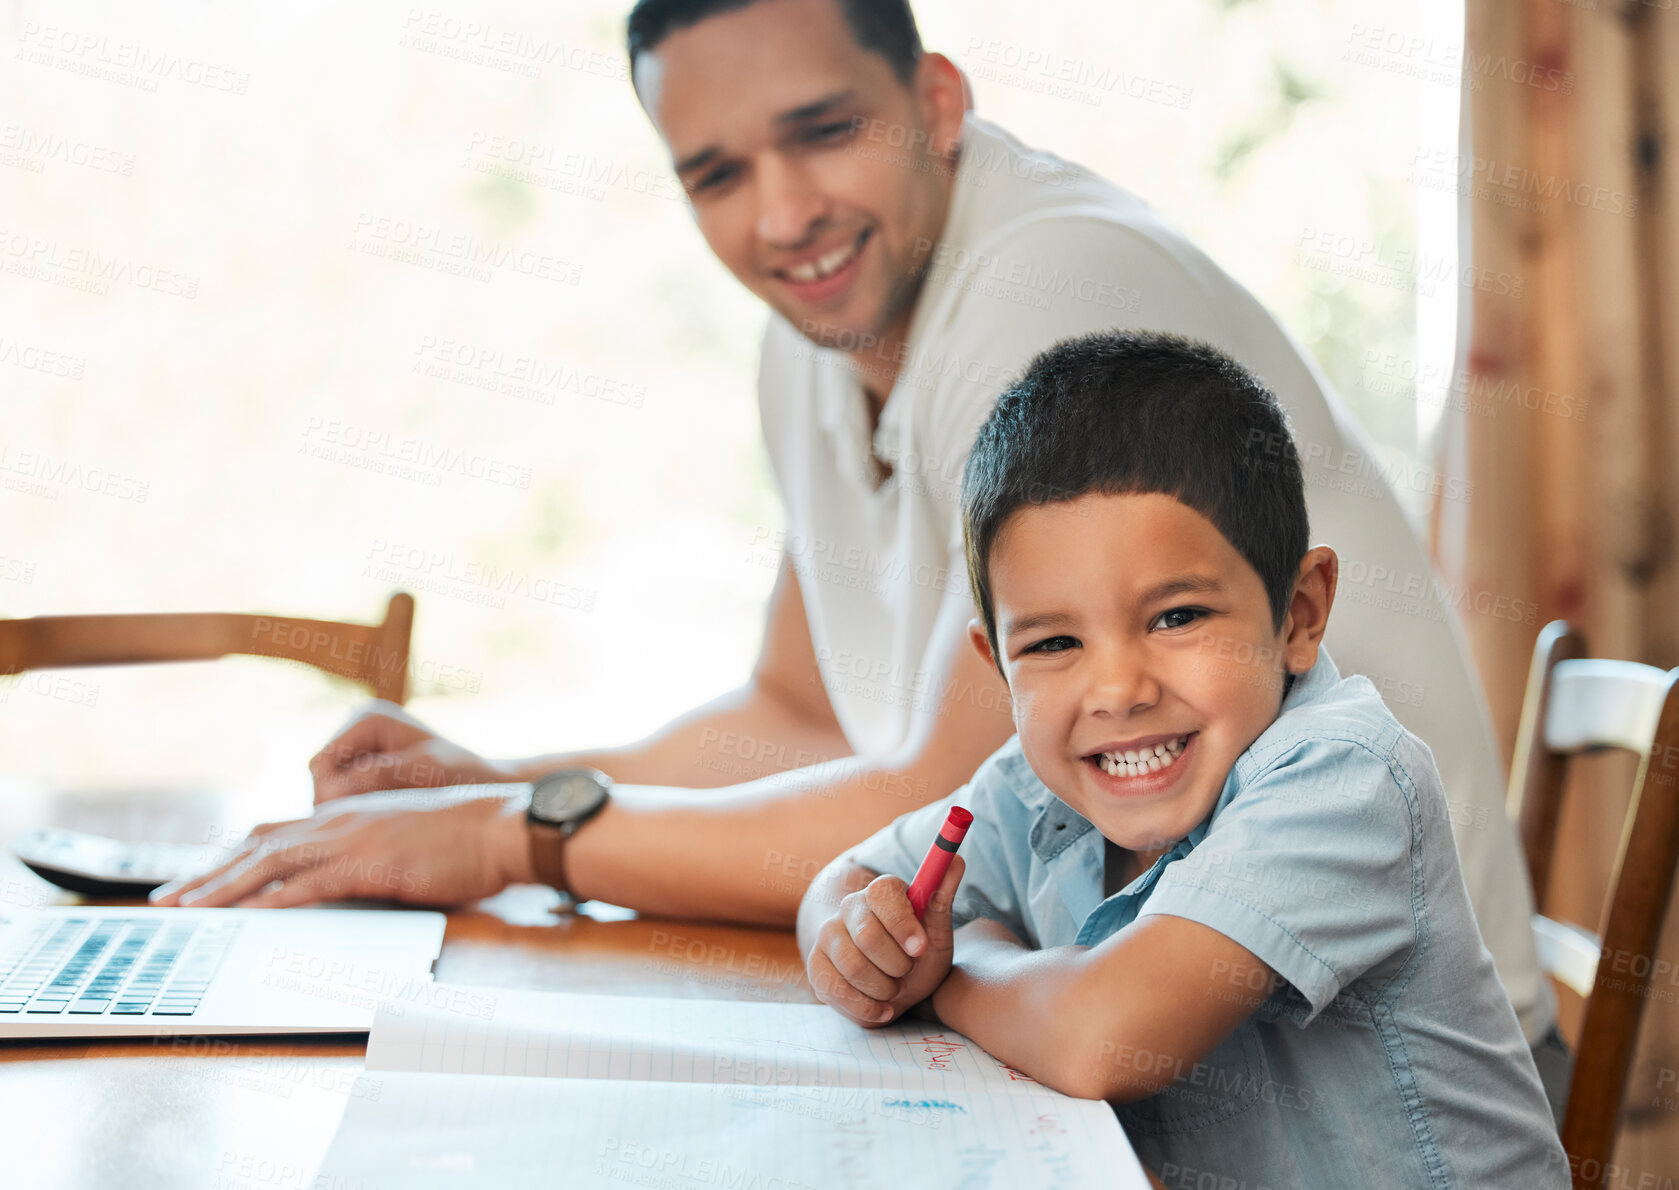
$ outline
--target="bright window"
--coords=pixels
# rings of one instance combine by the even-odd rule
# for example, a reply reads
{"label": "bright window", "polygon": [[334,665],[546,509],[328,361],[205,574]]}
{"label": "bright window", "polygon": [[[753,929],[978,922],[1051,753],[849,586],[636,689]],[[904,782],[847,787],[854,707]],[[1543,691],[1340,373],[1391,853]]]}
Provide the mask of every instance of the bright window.
{"label": "bright window", "polygon": [[[628,739],[745,678],[756,652],[762,604],[774,576],[757,548],[781,523],[755,424],[754,354],[763,312],[706,251],[623,72],[621,3],[462,3],[446,7],[293,5],[210,15],[202,6],[11,5],[0,105],[0,614],[219,609],[373,619],[394,587],[417,595],[413,709],[464,744],[498,755]],[[1453,184],[1462,6],[1430,3],[921,0],[917,7],[927,45],[947,52],[972,76],[980,111],[1028,141],[1097,168],[1163,210],[1266,301],[1305,342],[1388,457],[1413,470],[1436,410],[1415,379],[1449,363],[1456,316]],[[346,686],[269,662],[174,669],[67,671],[0,685],[0,749],[7,772],[63,781],[170,780],[258,788],[269,816],[307,807],[306,760],[358,700]]]}

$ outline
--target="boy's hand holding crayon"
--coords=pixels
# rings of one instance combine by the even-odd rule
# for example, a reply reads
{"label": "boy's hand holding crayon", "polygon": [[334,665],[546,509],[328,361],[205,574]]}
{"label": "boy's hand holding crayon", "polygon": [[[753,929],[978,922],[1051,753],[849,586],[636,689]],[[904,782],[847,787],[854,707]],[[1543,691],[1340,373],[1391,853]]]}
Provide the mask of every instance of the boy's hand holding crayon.
{"label": "boy's hand holding crayon", "polygon": [[889,1023],[932,994],[950,972],[953,955],[952,905],[965,866],[960,856],[952,856],[951,865],[929,901],[924,920],[918,920],[908,894],[909,886],[898,876],[882,875],[840,901],[838,912],[822,925],[808,961],[808,974],[817,997],[859,1024],[872,1027]]}
{"label": "boy's hand holding crayon", "polygon": [[870,1026],[888,1023],[932,995],[951,970],[953,958],[952,906],[965,866],[956,852],[974,818],[967,809],[954,805],[910,886],[896,876],[882,875],[840,901],[838,913],[823,924],[808,958],[807,973],[818,997],[858,1023]]}

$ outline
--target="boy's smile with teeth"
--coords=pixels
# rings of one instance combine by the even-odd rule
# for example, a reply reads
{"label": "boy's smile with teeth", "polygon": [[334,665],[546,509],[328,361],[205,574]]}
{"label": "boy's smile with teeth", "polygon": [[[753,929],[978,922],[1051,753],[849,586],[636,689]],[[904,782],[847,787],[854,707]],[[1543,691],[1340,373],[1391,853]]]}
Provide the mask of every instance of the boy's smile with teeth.
{"label": "boy's smile with teeth", "polygon": [[1162,742],[1146,743],[1141,746],[1105,749],[1089,758],[1113,776],[1139,776],[1169,768],[1184,751],[1192,733],[1185,733]]}

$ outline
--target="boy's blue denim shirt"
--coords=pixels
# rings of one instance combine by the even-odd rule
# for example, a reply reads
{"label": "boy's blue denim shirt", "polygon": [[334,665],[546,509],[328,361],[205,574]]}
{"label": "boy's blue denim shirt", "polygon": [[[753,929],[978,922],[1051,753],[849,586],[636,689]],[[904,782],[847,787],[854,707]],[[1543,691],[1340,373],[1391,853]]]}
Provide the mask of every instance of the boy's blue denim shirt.
{"label": "boy's blue denim shirt", "polygon": [[[1203,1059],[1152,1098],[1114,1106],[1139,1155],[1167,1184],[1269,1190],[1299,1187],[1567,1187],[1570,1171],[1528,1046],[1479,933],[1461,876],[1444,791],[1427,746],[1399,725],[1367,678],[1341,678],[1325,650],[1311,670],[1293,682],[1277,718],[1237,760],[1208,818],[1121,891],[1103,899],[1104,838],[1034,776],[1015,737],[949,798],[906,815],[847,853],[852,863],[910,880],[952,803],[976,815],[962,849],[968,867],[954,907],[957,925],[980,916],[998,919],[1033,947],[1096,946],[1143,915],[1163,912],[1202,923],[1247,948],[1286,980],[1264,1005]],[[1114,1061],[1153,1069],[1146,1046],[1115,1051]]]}

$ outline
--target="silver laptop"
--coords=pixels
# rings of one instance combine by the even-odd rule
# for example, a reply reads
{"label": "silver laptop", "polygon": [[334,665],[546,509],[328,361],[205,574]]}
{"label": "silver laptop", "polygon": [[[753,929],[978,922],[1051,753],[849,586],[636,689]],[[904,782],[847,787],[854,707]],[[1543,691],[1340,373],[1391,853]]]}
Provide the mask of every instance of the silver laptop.
{"label": "silver laptop", "polygon": [[264,910],[55,906],[33,911],[0,910],[0,1038],[31,1038],[367,1032],[382,998],[421,1000],[428,995],[446,921],[440,913],[391,910],[296,909]]}

